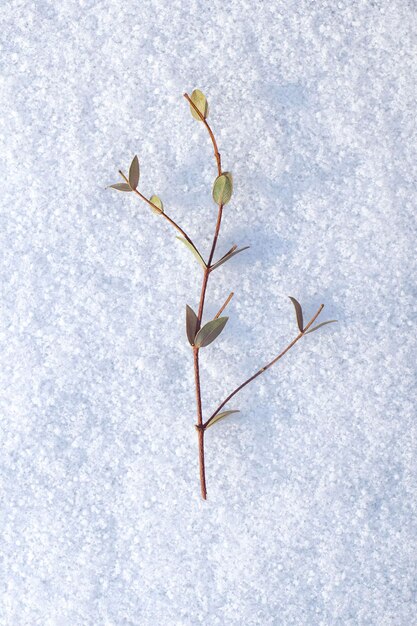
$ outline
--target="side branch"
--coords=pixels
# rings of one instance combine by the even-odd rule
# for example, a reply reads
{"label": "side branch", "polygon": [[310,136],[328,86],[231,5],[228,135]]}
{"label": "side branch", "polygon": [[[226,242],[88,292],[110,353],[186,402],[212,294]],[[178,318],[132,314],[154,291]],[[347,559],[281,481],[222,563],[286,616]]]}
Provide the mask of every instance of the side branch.
{"label": "side branch", "polygon": [[203,425],[203,429],[207,428],[210,423],[217,415],[220,411],[230,400],[234,396],[247,385],[271,367],[287,353],[304,335],[318,317],[325,306],[322,304],[306,326],[288,346],[276,357],[270,362],[259,370],[252,376],[234,390],[218,407],[208,420]]}
{"label": "side branch", "polygon": [[187,93],[182,94],[192,107],[206,127],[212,142],[218,170],[218,174],[220,177],[221,173],[221,159],[220,154],[218,150],[217,143],[213,133],[207,121],[196,106],[192,101],[190,97]]}
{"label": "side branch", "polygon": [[217,313],[213,319],[218,319],[221,314],[225,309],[231,300],[234,295],[234,292],[231,292],[226,300]]}
{"label": "side branch", "polygon": [[[132,189],[138,196],[165,219],[189,242],[202,258],[203,258],[201,254],[196,246],[192,240],[180,226],[171,218],[167,214],[154,204],[145,196],[136,189]],[[129,180],[121,170],[118,171],[127,184],[129,184]]]}

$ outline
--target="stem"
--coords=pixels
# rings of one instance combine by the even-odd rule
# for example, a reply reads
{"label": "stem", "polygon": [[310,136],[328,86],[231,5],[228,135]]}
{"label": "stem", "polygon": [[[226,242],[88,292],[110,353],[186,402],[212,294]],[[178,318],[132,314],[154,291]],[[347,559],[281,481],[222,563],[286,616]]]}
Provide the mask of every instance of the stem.
{"label": "stem", "polygon": [[[206,501],[207,497],[205,471],[204,442],[204,437],[205,427],[203,423],[202,410],[201,388],[199,368],[199,348],[194,347],[193,351],[196,394],[197,404],[197,423],[199,450],[199,458],[200,480],[202,498]],[[208,280],[210,273],[210,266],[212,262],[220,229],[223,206],[219,204],[219,209],[214,237],[207,267],[204,270],[203,281],[201,291],[197,317],[197,333],[200,328],[204,310],[205,298]]]}
{"label": "stem", "polygon": [[[201,387],[199,367],[199,348],[195,347],[193,349],[195,382],[197,407],[197,425],[199,449],[199,461],[201,492],[204,501],[207,497],[205,473],[204,438],[205,427],[203,423],[202,410]],[[223,210],[223,206],[221,203],[218,207],[218,212],[214,235],[208,262],[204,271],[197,316],[197,324],[196,333],[200,329],[204,310],[206,292],[210,271],[210,267],[212,263],[220,230]],[[207,121],[194,104],[189,96],[185,92],[184,96],[199,116],[201,120],[204,124],[208,132],[213,145],[215,159],[219,177],[221,174],[221,158],[214,135]]]}
{"label": "stem", "polygon": [[207,495],[205,473],[204,446],[204,431],[202,413],[202,407],[199,369],[198,348],[194,347],[193,349],[194,365],[195,387],[196,391],[197,413],[197,423],[196,427],[198,434],[199,460],[199,470],[200,476],[201,496],[206,501]]}
{"label": "stem", "polygon": [[322,303],[318,310],[305,327],[289,345],[276,357],[270,362],[264,366],[248,379],[234,390],[218,407],[208,420],[203,425],[203,429],[207,428],[211,421],[216,417],[219,412],[229,401],[233,397],[242,389],[272,366],[286,354],[304,335],[305,333],[311,326],[320,314],[324,307]]}
{"label": "stem", "polygon": [[221,158],[214,135],[210,127],[205,118],[193,102],[187,93],[183,94],[185,98],[196,112],[207,129],[212,142],[217,165],[218,173],[219,177],[221,174]]}
{"label": "stem", "polygon": [[217,319],[225,309],[234,295],[234,292],[231,292],[226,300],[215,316],[214,319]]}
{"label": "stem", "polygon": [[[176,230],[180,232],[185,239],[191,244],[200,255],[202,258],[202,256],[198,249],[192,240],[180,226],[171,218],[167,214],[154,204],[147,198],[136,189],[132,189],[136,194],[152,208],[154,209],[172,225]],[[126,182],[129,185],[129,180],[121,170],[118,170],[120,174]]]}

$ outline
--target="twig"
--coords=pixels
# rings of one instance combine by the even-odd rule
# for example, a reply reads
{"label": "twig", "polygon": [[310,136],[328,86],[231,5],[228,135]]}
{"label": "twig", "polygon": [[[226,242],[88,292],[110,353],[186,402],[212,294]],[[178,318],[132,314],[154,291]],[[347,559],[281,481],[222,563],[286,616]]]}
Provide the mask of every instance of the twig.
{"label": "twig", "polygon": [[129,178],[119,169],[119,173],[127,184],[110,185],[120,191],[133,191],[157,213],[170,223],[182,236],[204,268],[197,315],[187,304],[186,311],[186,326],[187,336],[193,350],[193,356],[197,417],[196,429],[198,434],[199,466],[201,493],[203,500],[207,498],[205,467],[204,436],[206,428],[218,420],[228,416],[236,411],[227,411],[220,413],[221,409],[241,390],[281,359],[304,335],[337,320],[329,320],[310,328],[325,307],[321,304],[318,310],[305,327],[303,327],[303,315],[300,303],[292,295],[290,298],[295,308],[299,334],[277,356],[231,392],[204,423],[203,415],[199,352],[200,348],[210,344],[220,334],[228,318],[219,318],[230,302],[235,293],[231,292],[213,319],[202,327],[206,295],[209,277],[214,270],[236,254],[241,252],[248,247],[238,249],[236,244],[216,262],[213,261],[220,232],[224,205],[228,203],[233,191],[233,180],[230,172],[222,172],[221,157],[213,131],[207,121],[207,102],[203,93],[196,89],[190,97],[186,92],[184,96],[192,109],[193,117],[203,122],[212,143],[218,176],[213,184],[213,197],[218,207],[217,218],[207,264],[190,236],[163,210],[161,201],[155,195],[155,200],[159,206],[143,195],[137,188],[139,180],[139,163],[136,155],[132,161],[129,172]]}
{"label": "twig", "polygon": [[213,319],[217,319],[225,309],[234,295],[234,292],[231,292],[226,300]]}
{"label": "twig", "polygon": [[[201,254],[196,246],[192,240],[180,226],[171,218],[167,215],[165,211],[162,211],[159,207],[154,204],[145,196],[136,189],[132,189],[138,196],[152,208],[154,209],[172,225],[176,230],[180,232],[185,239],[191,244],[200,255],[203,258]],[[119,170],[119,174],[123,177],[127,184],[129,184],[129,180],[121,170]]]}
{"label": "twig", "polygon": [[214,135],[207,121],[196,106],[187,93],[184,93],[183,95],[198,115],[204,124],[207,129],[213,145],[214,153],[216,160],[219,177],[222,173],[221,168],[221,158]]}
{"label": "twig", "polygon": [[276,357],[270,362],[259,370],[252,376],[239,386],[230,394],[227,397],[217,408],[208,420],[203,424],[203,428],[206,429],[210,423],[217,415],[220,411],[230,400],[233,397],[242,389],[256,378],[262,374],[284,356],[304,335],[320,314],[324,307],[323,303],[306,326],[288,346]]}

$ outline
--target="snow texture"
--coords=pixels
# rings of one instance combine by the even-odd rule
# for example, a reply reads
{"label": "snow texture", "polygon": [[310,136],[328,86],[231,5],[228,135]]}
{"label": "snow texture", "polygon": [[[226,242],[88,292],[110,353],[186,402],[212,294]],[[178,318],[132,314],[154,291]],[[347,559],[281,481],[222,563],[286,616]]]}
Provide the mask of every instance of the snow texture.
{"label": "snow texture", "polygon": [[[416,623],[417,578],[416,421],[413,392],[415,237],[413,202],[416,189],[415,123],[417,6],[410,0],[224,1],[12,0],[1,6],[1,392],[0,626],[238,626],[337,625],[411,626]],[[218,255],[235,243],[252,246],[211,275],[206,319],[213,315],[231,290],[230,320],[221,337],[201,354],[205,417],[238,384],[278,353],[297,333],[290,294],[302,302],[307,319],[324,302],[323,319],[336,318],[340,321],[304,338],[274,368],[242,391],[228,407],[242,410],[209,430],[206,437],[208,502],[200,500],[191,351],[185,337],[185,303],[197,308],[202,272],[189,251],[175,240],[175,231],[135,196],[106,189],[138,153],[143,193],[160,195],[169,214],[183,225],[207,256],[216,216],[210,190],[217,170],[205,127],[194,120],[182,95],[198,86],[206,95],[225,170],[233,171],[236,192],[225,210]]]}

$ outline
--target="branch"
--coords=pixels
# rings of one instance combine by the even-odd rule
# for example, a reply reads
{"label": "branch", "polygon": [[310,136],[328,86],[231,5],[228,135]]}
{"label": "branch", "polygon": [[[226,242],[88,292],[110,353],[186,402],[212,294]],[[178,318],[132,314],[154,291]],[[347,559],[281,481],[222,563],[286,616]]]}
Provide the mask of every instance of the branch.
{"label": "branch", "polygon": [[234,292],[231,292],[226,300],[218,312],[213,319],[217,319],[225,309],[231,300],[234,295]]}
{"label": "branch", "polygon": [[203,424],[203,428],[206,429],[210,423],[227,403],[233,397],[242,389],[256,378],[262,374],[284,356],[304,335],[318,317],[325,306],[321,304],[318,310],[305,327],[289,345],[276,357],[270,362],[259,370],[252,376],[233,391],[218,407],[208,420]]}
{"label": "branch", "polygon": [[[185,239],[189,242],[198,253],[202,259],[203,258],[201,254],[196,246],[192,240],[180,226],[171,218],[167,214],[154,204],[145,196],[136,189],[132,189],[138,196],[152,208],[169,222],[176,230],[180,232]],[[129,180],[121,170],[119,170],[119,173],[126,182],[129,185]]]}
{"label": "branch", "polygon": [[218,170],[218,174],[220,177],[221,173],[221,158],[214,135],[207,121],[193,102],[187,93],[184,93],[183,95],[198,115],[204,124],[207,129],[212,142]]}

